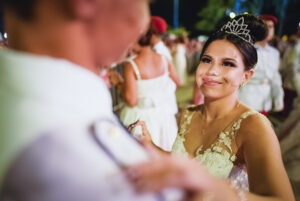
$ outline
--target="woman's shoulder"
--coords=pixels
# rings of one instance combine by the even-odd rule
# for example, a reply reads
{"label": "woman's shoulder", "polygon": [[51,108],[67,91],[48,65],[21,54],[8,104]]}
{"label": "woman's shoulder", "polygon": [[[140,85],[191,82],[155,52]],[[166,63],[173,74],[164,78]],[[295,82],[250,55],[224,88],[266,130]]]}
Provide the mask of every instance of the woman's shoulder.
{"label": "woman's shoulder", "polygon": [[249,108],[247,108],[241,115],[240,117],[243,121],[245,124],[253,126],[255,125],[266,124],[271,124],[271,123],[268,118],[264,115],[256,111]]}
{"label": "woman's shoulder", "polygon": [[256,139],[259,138],[263,137],[265,135],[271,134],[273,135],[275,133],[273,128],[272,124],[266,116],[260,113],[250,109],[250,110],[245,111],[242,115],[241,118],[242,119],[239,131],[239,133],[243,133],[243,137],[247,138],[249,137],[253,139],[256,138]]}

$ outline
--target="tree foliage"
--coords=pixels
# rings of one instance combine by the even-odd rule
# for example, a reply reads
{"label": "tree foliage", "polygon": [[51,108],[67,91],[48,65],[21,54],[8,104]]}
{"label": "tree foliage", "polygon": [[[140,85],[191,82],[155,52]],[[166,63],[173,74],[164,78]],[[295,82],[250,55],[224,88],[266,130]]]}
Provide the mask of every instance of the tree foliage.
{"label": "tree foliage", "polygon": [[[240,3],[240,11],[235,11],[235,4],[238,0],[207,0],[207,5],[197,14],[201,19],[196,25],[196,29],[201,31],[210,32],[214,31],[218,27],[218,23],[226,16],[226,12],[229,10],[236,12],[237,13],[246,12],[258,15],[264,10],[272,10],[274,13],[266,13],[276,15],[279,19],[279,23],[282,24],[286,14],[285,12],[287,5],[291,2],[297,1],[295,0],[239,0]],[[279,32],[280,34],[280,29]]]}
{"label": "tree foliage", "polygon": [[217,25],[222,18],[226,15],[226,11],[229,9],[233,9],[234,8],[235,0],[208,0],[207,2],[207,6],[201,10],[197,15],[201,17],[201,19],[196,25],[196,29],[203,31],[209,32],[214,31]]}

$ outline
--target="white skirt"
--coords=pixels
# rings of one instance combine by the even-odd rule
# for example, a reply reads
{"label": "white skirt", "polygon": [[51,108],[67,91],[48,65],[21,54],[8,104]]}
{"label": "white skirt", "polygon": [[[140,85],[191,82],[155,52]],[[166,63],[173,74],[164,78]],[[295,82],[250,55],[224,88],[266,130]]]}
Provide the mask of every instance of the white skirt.
{"label": "white skirt", "polygon": [[153,143],[159,147],[166,151],[171,151],[172,147],[177,135],[178,129],[175,114],[173,114],[162,107],[157,107],[141,108],[138,106],[130,107],[125,105],[125,108],[121,111],[120,118],[124,125],[127,126],[137,121],[137,120],[144,121],[150,133]]}

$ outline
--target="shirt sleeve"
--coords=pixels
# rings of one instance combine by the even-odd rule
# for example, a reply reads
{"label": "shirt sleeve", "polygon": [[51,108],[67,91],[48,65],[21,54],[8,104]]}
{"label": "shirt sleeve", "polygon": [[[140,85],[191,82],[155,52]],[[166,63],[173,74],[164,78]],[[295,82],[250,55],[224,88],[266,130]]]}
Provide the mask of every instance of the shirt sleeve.
{"label": "shirt sleeve", "polygon": [[[113,162],[89,137],[88,133],[82,133],[85,138],[80,138],[74,137],[79,133],[69,132],[67,129],[60,132],[44,135],[27,147],[18,157],[7,172],[0,195],[0,200],[29,201],[68,201],[66,200],[79,201],[87,200],[89,201],[110,200],[114,201],[121,200],[126,200],[140,201],[144,200],[151,201],[157,198],[152,194],[137,194],[120,169]],[[66,132],[68,137],[59,137],[62,135],[66,135]]]}

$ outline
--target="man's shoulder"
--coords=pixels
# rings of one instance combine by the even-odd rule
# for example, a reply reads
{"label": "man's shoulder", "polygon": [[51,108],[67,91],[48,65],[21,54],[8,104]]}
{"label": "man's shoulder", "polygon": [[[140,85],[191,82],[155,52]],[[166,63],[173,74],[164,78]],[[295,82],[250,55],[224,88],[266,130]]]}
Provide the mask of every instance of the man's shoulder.
{"label": "man's shoulder", "polygon": [[[96,123],[89,126],[83,125],[77,125],[56,129],[43,134],[31,143],[18,155],[6,174],[3,185],[4,187],[2,196],[9,198],[15,198],[15,196],[21,196],[26,200],[36,201],[41,200],[53,201],[72,200],[121,200],[123,195],[126,200],[134,199],[134,195],[130,186],[123,176],[113,156],[125,159],[124,155],[133,147],[139,145],[132,140],[124,141],[124,138],[128,139],[123,128],[114,120],[109,118],[98,120]],[[135,156],[127,155],[126,161]],[[114,152],[117,148],[121,152]],[[118,143],[119,136],[122,142]]]}
{"label": "man's shoulder", "polygon": [[272,55],[279,56],[280,54],[278,49],[270,45],[267,45],[266,48],[269,52],[270,51]]}

